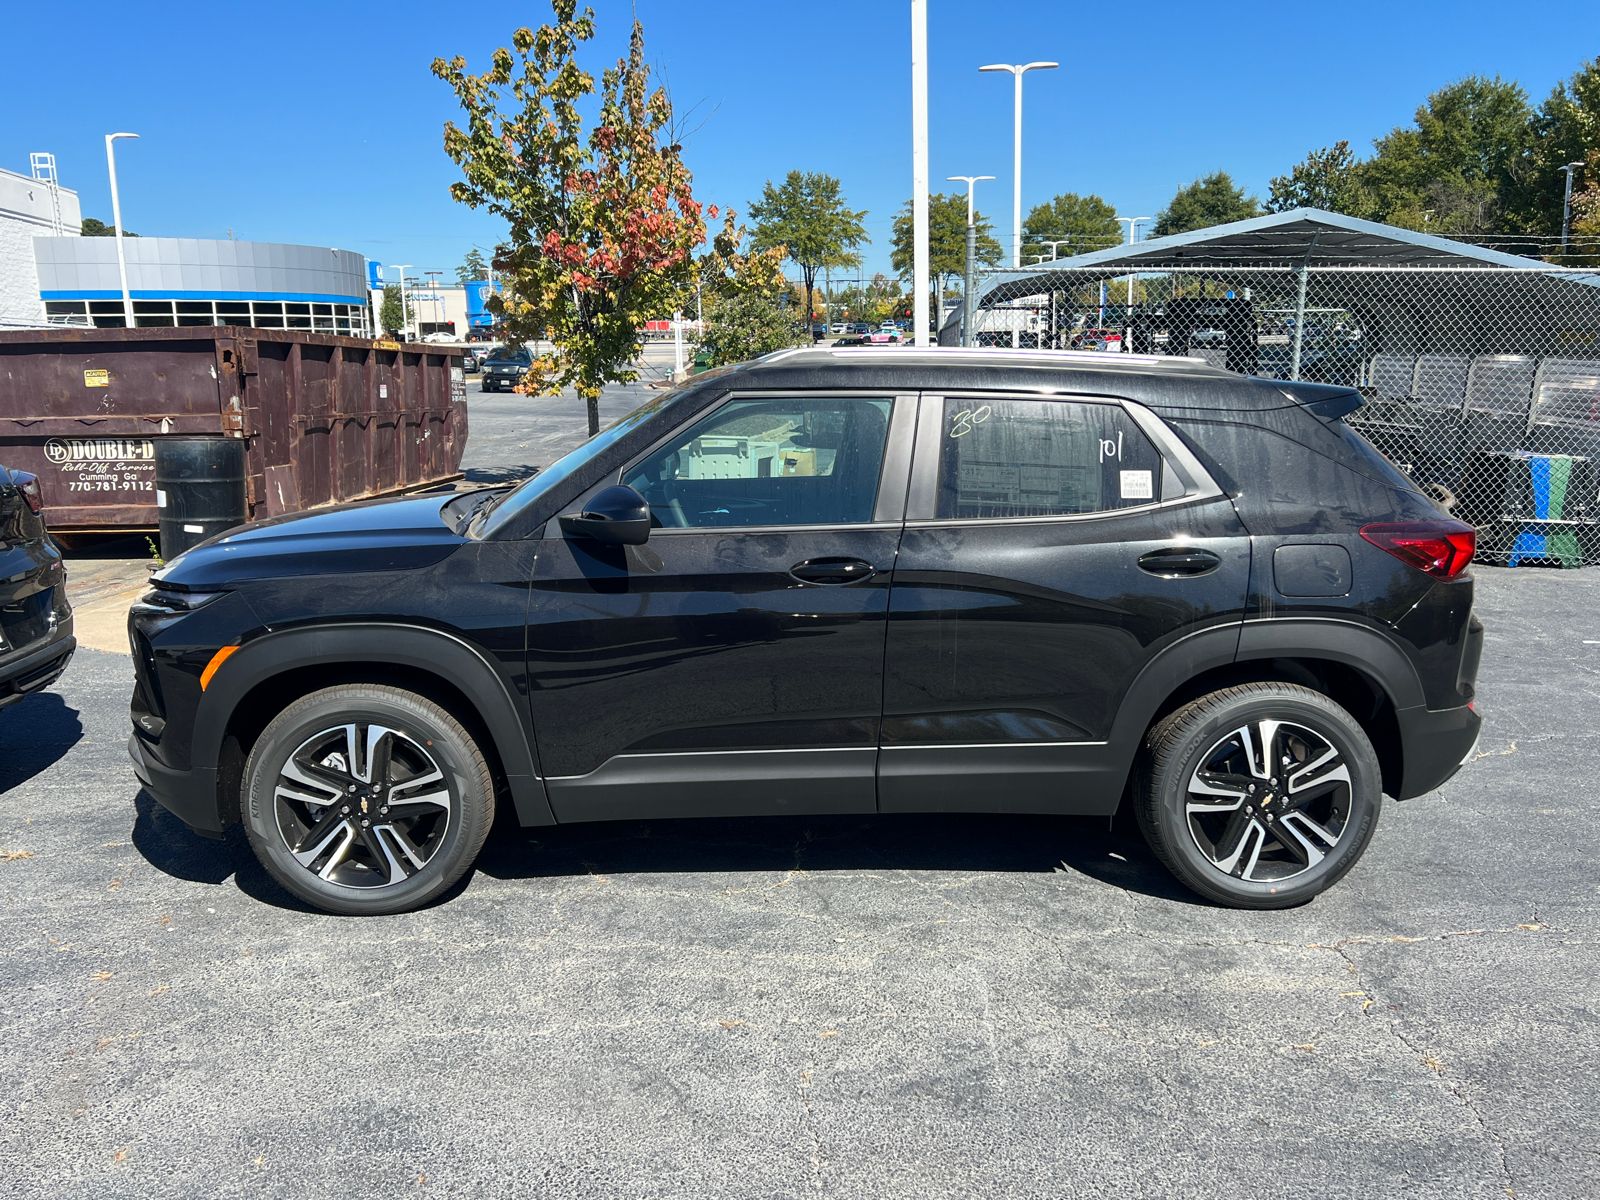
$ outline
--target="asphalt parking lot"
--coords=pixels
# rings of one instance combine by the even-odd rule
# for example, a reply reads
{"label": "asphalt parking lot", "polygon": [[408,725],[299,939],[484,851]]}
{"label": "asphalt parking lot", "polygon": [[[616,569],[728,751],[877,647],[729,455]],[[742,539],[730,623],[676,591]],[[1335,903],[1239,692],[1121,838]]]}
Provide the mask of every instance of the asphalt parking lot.
{"label": "asphalt parking lot", "polygon": [[[1600,694],[1600,571],[1479,570],[1479,610],[1490,629],[1480,681],[1487,728],[1478,759],[1440,793],[1386,809],[1365,861],[1328,895],[1295,912],[1238,914],[1193,901],[1123,829],[1072,819],[927,817],[646,823],[493,834],[478,871],[444,903],[405,917],[351,920],[302,911],[270,883],[240,840],[203,842],[139,794],[124,753],[131,668],[125,655],[83,650],[57,690],[0,713],[0,1139],[9,1196],[657,1196],[1580,1197],[1600,1193],[1600,886],[1595,867]],[[469,468],[483,474],[547,462],[582,423],[577,402],[479,396],[474,387]],[[644,392],[606,403],[613,417]]]}

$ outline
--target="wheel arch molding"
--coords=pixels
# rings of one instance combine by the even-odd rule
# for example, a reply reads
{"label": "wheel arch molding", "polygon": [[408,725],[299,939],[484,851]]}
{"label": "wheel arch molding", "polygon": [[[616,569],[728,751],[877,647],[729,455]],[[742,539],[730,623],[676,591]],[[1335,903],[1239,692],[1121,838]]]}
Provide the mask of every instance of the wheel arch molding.
{"label": "wheel arch molding", "polygon": [[[225,820],[232,816],[225,791],[230,784],[229,737],[254,724],[256,733],[274,713],[258,711],[254,703],[297,676],[323,676],[308,683],[310,688],[355,682],[435,682],[447,697],[471,709],[456,716],[488,738],[483,748],[500,770],[522,826],[552,825],[554,821],[526,722],[503,678],[481,651],[457,635],[427,627],[377,622],[303,627],[268,634],[245,643],[214,676],[197,711],[193,734],[194,764],[218,768],[219,798]],[[247,747],[232,747],[236,769]]]}
{"label": "wheel arch molding", "polygon": [[[1256,670],[1266,670],[1276,679],[1283,662],[1311,667],[1319,663],[1334,664],[1364,678],[1377,696],[1387,699],[1391,712],[1423,705],[1425,695],[1415,669],[1405,652],[1384,633],[1354,622],[1319,618],[1273,618],[1209,628],[1171,644],[1146,664],[1125,695],[1109,742],[1117,758],[1131,763],[1148,729],[1162,714],[1190,698],[1197,685],[1199,693],[1250,680]],[[1386,761],[1386,754],[1400,755],[1404,749],[1397,741],[1379,747],[1387,782],[1397,783],[1402,760]],[[1389,743],[1387,734],[1375,742]]]}

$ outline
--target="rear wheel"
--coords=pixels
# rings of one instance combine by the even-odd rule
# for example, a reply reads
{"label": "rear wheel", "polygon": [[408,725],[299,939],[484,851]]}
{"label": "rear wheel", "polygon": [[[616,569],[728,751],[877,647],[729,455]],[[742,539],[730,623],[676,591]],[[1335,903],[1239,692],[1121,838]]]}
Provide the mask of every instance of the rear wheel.
{"label": "rear wheel", "polygon": [[296,897],[326,911],[348,914],[385,914],[405,911],[427,903],[460,879],[475,860],[493,820],[493,791],[488,766],[471,736],[445,709],[425,698],[395,687],[345,684],[315,692],[291,704],[267,726],[253,748],[244,771],[244,821],[253,851],[272,876]]}
{"label": "rear wheel", "polygon": [[1261,683],[1236,686],[1202,697],[1167,716],[1149,731],[1140,761],[1135,793],[1136,815],[1153,852],[1181,881],[1200,894],[1232,906],[1257,909],[1289,907],[1310,900],[1348,872],[1370,842],[1381,804],[1381,771],[1366,732],[1347,711],[1319,692],[1293,684]]}

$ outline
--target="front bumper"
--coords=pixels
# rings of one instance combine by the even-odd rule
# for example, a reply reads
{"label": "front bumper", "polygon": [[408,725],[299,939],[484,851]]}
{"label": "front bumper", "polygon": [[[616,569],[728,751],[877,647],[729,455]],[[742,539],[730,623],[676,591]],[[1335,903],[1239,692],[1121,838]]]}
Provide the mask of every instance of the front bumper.
{"label": "front bumper", "polygon": [[45,689],[55,682],[65,670],[76,648],[76,641],[72,633],[72,623],[70,618],[60,625],[54,635],[44,643],[0,658],[0,708],[16,703],[32,692]]}
{"label": "front bumper", "polygon": [[1483,720],[1471,705],[1448,709],[1432,710],[1421,707],[1397,710],[1396,717],[1400,732],[1404,766],[1401,785],[1395,799],[1405,800],[1423,795],[1439,787],[1452,778],[1465,763],[1478,743]]}
{"label": "front bumper", "polygon": [[136,776],[143,787],[158,803],[196,832],[209,837],[221,838],[223,829],[217,794],[217,771],[213,768],[174,769],[161,762],[138,733],[130,735],[128,749]]}

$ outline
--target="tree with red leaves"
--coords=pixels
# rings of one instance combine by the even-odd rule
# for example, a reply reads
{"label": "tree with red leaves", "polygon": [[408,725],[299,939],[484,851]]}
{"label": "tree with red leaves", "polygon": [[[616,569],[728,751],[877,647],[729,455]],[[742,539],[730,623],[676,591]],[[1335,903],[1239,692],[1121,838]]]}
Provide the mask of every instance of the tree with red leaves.
{"label": "tree with red leaves", "polygon": [[455,200],[499,214],[509,225],[509,237],[493,257],[504,290],[488,301],[512,340],[550,339],[555,351],[537,356],[522,390],[549,395],[571,386],[586,401],[590,434],[598,432],[598,398],[605,383],[632,381],[640,327],[679,308],[695,274],[694,249],[706,239],[706,219],[718,213],[696,201],[673,127],[672,104],[663,88],[651,89],[641,24],[634,22],[628,55],[602,74],[599,112],[587,132],[578,104],[596,92],[596,80],[576,63],[577,48],[595,34],[592,9],[577,13],[576,0],[552,0],[553,22],[535,30],[520,27],[482,75],[469,73],[463,57],[434,60],[432,72],[451,86],[466,115],[465,128],[446,122],[443,147],[464,175],[450,187]]}

